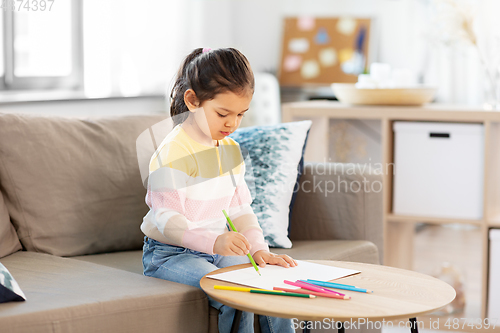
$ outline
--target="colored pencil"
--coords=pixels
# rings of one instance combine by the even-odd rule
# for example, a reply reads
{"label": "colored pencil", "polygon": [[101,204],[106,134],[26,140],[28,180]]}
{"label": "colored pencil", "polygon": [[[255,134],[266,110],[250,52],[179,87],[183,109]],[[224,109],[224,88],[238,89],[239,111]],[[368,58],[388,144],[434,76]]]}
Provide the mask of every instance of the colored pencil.
{"label": "colored pencil", "polygon": [[310,287],[313,287],[322,289],[324,292],[336,294],[341,296],[345,296],[345,294],[340,293],[327,288],[326,288],[309,283],[302,280],[298,280],[294,282],[302,286],[306,285]]}
{"label": "colored pencil", "polygon": [[239,287],[235,287],[223,286],[216,285],[215,284],[214,289],[225,290],[238,291],[254,293],[263,294],[275,295],[282,296],[303,297],[304,298],[316,298],[316,296],[315,295],[299,293],[291,292],[286,292],[274,290],[268,290],[252,288]]}
{"label": "colored pencil", "polygon": [[306,279],[308,280],[299,280],[301,281],[310,282],[308,283],[317,282],[327,282],[332,285],[335,285],[341,287],[347,287],[360,288],[360,287],[352,285],[343,284],[332,282],[327,281],[323,281],[311,279]]}
{"label": "colored pencil", "polygon": [[[287,284],[291,285],[316,292],[324,293],[329,294],[335,294],[339,295],[339,293],[333,292],[330,290],[313,285],[312,284],[302,283],[299,281],[294,282],[286,280],[284,280],[284,283]],[[345,296],[343,293],[341,296]]]}
{"label": "colored pencil", "polygon": [[368,293],[373,293],[373,291],[367,289],[344,285],[343,286],[335,283],[322,281],[312,280],[308,279],[307,282],[318,286],[333,288],[338,289]]}
{"label": "colored pencil", "polygon": [[288,292],[300,293],[305,294],[309,294],[321,297],[326,297],[331,298],[348,300],[351,299],[349,296],[343,296],[331,293],[317,292],[302,290],[298,290],[285,288],[279,287],[275,287],[272,289],[276,290]]}
{"label": "colored pencil", "polygon": [[298,283],[292,281],[284,280],[284,283],[287,284],[291,285],[316,292],[328,294],[332,294],[334,293],[329,293],[321,288],[307,285]]}
{"label": "colored pencil", "polygon": [[[232,231],[237,232],[236,228],[229,217],[224,209],[222,210],[232,230]],[[252,264],[254,268],[261,277],[261,274],[255,262],[250,253],[248,253],[247,256]]]}

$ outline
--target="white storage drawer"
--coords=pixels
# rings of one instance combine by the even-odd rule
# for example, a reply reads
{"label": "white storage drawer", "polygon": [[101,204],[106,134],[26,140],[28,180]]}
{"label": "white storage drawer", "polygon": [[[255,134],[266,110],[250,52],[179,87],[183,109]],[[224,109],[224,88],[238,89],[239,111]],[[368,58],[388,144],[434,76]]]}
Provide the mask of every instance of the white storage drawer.
{"label": "white storage drawer", "polygon": [[481,219],[483,214],[483,193],[484,135],[483,124],[467,124],[424,122],[394,122],[394,129],[395,135],[393,213],[400,215],[406,215],[451,218],[476,219]]}
{"label": "white storage drawer", "polygon": [[488,294],[488,308],[487,317],[491,319],[496,318],[500,318],[500,229],[491,229],[489,232],[490,245],[489,258],[489,271]]}

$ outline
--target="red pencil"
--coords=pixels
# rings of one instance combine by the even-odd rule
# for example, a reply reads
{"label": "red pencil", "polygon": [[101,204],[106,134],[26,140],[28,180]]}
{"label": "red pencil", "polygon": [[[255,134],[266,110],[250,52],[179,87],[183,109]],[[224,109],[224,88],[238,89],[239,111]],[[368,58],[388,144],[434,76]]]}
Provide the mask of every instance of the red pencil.
{"label": "red pencil", "polygon": [[316,292],[330,294],[335,294],[341,296],[346,296],[343,294],[341,294],[328,289],[323,288],[318,286],[307,283],[301,282],[303,281],[298,280],[294,282],[286,280],[285,279],[283,283],[291,285]]}
{"label": "red pencil", "polygon": [[273,290],[278,290],[283,291],[296,293],[307,294],[323,297],[333,298],[340,299],[348,300],[352,297],[346,296],[342,296],[331,293],[315,292],[298,289],[292,289],[277,287],[273,287]]}
{"label": "red pencil", "polygon": [[[318,287],[326,292],[332,293],[336,294],[340,296],[345,296],[345,294],[337,292],[333,290],[309,283],[304,281],[298,280],[295,282],[302,286],[314,287]],[[301,287],[307,289],[309,288]]]}

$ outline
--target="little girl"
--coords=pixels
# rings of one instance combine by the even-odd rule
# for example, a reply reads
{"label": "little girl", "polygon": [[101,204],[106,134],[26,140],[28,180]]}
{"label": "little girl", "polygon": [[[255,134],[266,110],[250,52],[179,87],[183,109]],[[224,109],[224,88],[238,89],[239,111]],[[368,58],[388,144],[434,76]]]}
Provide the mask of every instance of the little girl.
{"label": "little girl", "polygon": [[[145,275],[199,287],[201,278],[206,274],[220,268],[250,262],[245,254],[250,253],[260,267],[270,264],[288,267],[298,265],[293,259],[285,255],[277,255],[270,252],[251,206],[251,196],[244,179],[245,167],[238,144],[227,136],[238,128],[244,113],[248,110],[254,91],[254,77],[247,58],[234,48],[212,50],[198,48],[187,56],[180,69],[172,91],[170,112],[175,126],[162,142],[150,160],[148,187],[146,202],[150,208],[141,226],[145,237],[143,264]],[[261,332],[294,332],[290,319],[260,316]],[[235,310],[209,298],[210,305],[219,310],[219,332],[230,332]],[[253,314],[243,312],[238,332],[253,332]],[[239,232],[228,231],[223,209],[227,212]]]}

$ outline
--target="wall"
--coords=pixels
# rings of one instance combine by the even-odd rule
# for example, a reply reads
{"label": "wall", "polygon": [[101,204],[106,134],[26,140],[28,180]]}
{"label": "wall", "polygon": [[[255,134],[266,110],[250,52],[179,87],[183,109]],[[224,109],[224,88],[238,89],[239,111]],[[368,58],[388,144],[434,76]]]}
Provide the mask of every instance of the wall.
{"label": "wall", "polygon": [[[276,73],[279,66],[282,28],[281,23],[283,17],[303,15],[332,16],[348,15],[373,18],[374,22],[369,63],[375,61],[389,63],[393,68],[404,67],[412,69],[421,83],[438,87],[436,102],[481,105],[484,99],[484,70],[480,62],[476,49],[463,43],[457,46],[448,46],[435,41],[435,18],[431,0],[279,0],[272,1],[256,0],[242,0],[232,3],[233,15],[225,22],[221,16],[210,25],[205,26],[207,35],[216,35],[219,29],[226,29],[229,21],[234,23],[231,35],[224,35],[224,42],[237,46],[248,57],[255,71],[264,71]],[[344,162],[377,163],[381,161],[380,150],[380,123],[375,121],[342,120],[330,122],[331,141],[330,155],[334,161]],[[318,94],[327,95],[331,93],[328,87],[322,89],[282,90],[282,101],[286,102],[301,99]],[[479,21],[499,7],[500,1],[487,0],[469,1],[474,5],[480,5],[476,14]],[[205,6],[224,6],[220,2],[207,0]],[[341,152],[335,147],[342,147]]]}
{"label": "wall", "polygon": [[[218,44],[235,45],[247,55],[255,71],[277,72],[280,57],[281,37],[281,21],[284,16],[311,15],[326,16],[339,16],[346,15],[371,17],[375,19],[374,32],[371,46],[372,52],[370,61],[388,62],[392,67],[406,67],[412,69],[423,83],[439,87],[437,101],[449,103],[481,104],[483,100],[483,89],[484,73],[476,50],[468,45],[461,45],[457,47],[448,47],[441,44],[433,43],[433,32],[434,26],[432,1],[428,0],[278,0],[271,1],[257,0],[246,0],[234,1],[229,8],[226,1],[205,0],[203,6],[217,12],[214,8],[222,9],[209,24],[203,25],[203,34],[210,37],[205,40],[215,42],[218,31],[226,31]],[[477,8],[478,21],[484,21],[484,17],[490,13],[500,10],[500,1],[488,0],[470,0],[471,7]]]}
{"label": "wall", "polygon": [[[279,65],[283,17],[294,15],[340,16],[344,15],[367,16],[375,19],[373,38],[371,42],[371,61],[387,62],[394,67],[409,67],[419,73],[423,82],[440,86],[438,101],[456,103],[478,104],[482,102],[484,74],[476,52],[473,48],[449,48],[429,43],[430,9],[431,0],[203,0],[148,0],[139,4],[133,0],[84,0],[85,86],[90,97],[145,94],[159,95],[169,91],[180,62],[186,54],[196,47],[209,47],[213,48],[231,46],[241,49],[248,57],[255,71],[276,72]],[[62,113],[70,109],[83,111],[91,104],[95,114],[103,110],[113,113],[141,111],[142,107],[133,103],[116,101],[106,102],[81,102],[43,103],[39,105],[42,112]],[[478,14],[482,19],[488,14],[500,11],[500,1],[490,0],[470,0],[481,4]],[[311,91],[293,91],[288,100],[307,98]],[[6,109],[32,111],[37,105],[32,103],[19,106],[11,105]],[[330,94],[328,86],[323,91]]]}
{"label": "wall", "polygon": [[164,98],[161,96],[154,96],[152,97],[120,98],[69,100],[61,100],[30,102],[0,102],[0,113],[17,113],[34,114],[67,117],[73,117],[82,118],[89,117],[112,116],[142,114],[154,114],[164,112],[165,108]]}
{"label": "wall", "polygon": [[165,85],[169,83],[175,74],[182,59],[189,51],[192,45],[189,41],[193,39],[192,29],[199,30],[190,23],[198,21],[192,19],[191,1],[169,0],[151,0],[140,2],[133,0],[84,0],[83,4],[84,40],[84,66],[85,88],[87,94],[92,97],[101,97],[111,95],[119,95],[132,96],[140,94],[156,94],[165,92]]}
{"label": "wall", "polygon": [[[432,0],[223,0],[147,0],[139,6],[135,0],[85,0],[84,4],[85,42],[85,67],[86,87],[92,96],[102,96],[110,93],[115,94],[133,95],[139,93],[155,93],[168,91],[180,63],[184,56],[196,47],[209,47],[214,48],[232,46],[239,48],[249,59],[255,71],[276,72],[279,65],[283,17],[300,15],[339,16],[346,15],[372,17],[375,21],[371,44],[371,61],[387,62],[394,67],[409,67],[417,73],[421,81],[439,87],[438,101],[453,103],[480,104],[483,98],[484,73],[475,49],[464,45],[454,48],[431,42],[434,28]],[[485,21],[484,17],[500,9],[500,1],[490,0],[468,0],[477,7],[478,21]]]}

